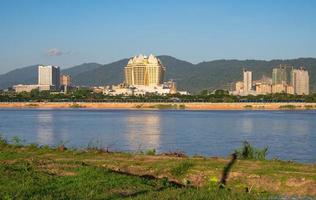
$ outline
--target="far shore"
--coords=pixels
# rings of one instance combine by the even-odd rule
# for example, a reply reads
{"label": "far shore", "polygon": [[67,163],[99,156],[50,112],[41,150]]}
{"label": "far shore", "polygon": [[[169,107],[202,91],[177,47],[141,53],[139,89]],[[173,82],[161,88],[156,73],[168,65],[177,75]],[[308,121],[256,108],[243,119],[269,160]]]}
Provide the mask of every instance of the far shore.
{"label": "far shore", "polygon": [[194,110],[310,110],[308,109],[316,110],[316,103],[298,103],[294,102],[282,103],[255,103],[251,102],[247,103],[203,103],[199,102],[195,103],[183,103],[179,102],[175,103],[171,102],[166,103],[156,102],[145,103],[139,102],[126,102],[128,103],[120,102],[0,102],[0,108],[27,108],[60,109],[75,108],[98,109],[128,109],[143,110],[150,109],[148,110],[171,109]]}

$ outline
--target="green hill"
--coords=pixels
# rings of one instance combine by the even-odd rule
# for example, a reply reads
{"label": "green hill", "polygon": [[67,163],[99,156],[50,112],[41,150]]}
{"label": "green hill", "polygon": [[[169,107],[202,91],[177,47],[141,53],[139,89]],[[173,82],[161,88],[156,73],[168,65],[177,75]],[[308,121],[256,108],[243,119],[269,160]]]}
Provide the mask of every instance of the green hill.
{"label": "green hill", "polygon": [[[180,60],[173,57],[164,55],[159,57],[164,65],[166,66],[167,70],[165,80],[174,79],[178,84],[178,88],[182,90],[187,90],[193,92],[197,92],[206,89],[227,88],[233,85],[233,83],[239,80],[242,80],[242,69],[246,68],[253,71],[254,79],[259,79],[262,75],[271,76],[272,72],[272,68],[276,67],[280,64],[284,64],[296,67],[303,66],[310,72],[310,83],[312,91],[316,91],[316,58],[304,58],[285,60],[273,60],[269,61],[259,60],[217,60],[195,64]],[[123,71],[124,67],[127,63],[128,59],[123,59],[112,63],[103,65],[96,63],[86,63],[62,70],[62,73],[69,74],[72,76],[74,85],[96,86],[100,85],[117,84],[123,82]],[[37,69],[35,65],[23,68],[17,69],[2,75],[0,75],[0,88],[6,88],[15,84],[23,83],[24,84],[36,83],[37,79]]]}

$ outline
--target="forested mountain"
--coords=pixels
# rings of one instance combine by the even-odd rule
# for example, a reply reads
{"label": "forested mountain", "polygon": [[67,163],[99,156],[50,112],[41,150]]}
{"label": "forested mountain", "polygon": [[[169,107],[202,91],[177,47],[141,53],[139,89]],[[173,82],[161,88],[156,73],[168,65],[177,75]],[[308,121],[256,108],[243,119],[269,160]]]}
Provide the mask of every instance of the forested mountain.
{"label": "forested mountain", "polygon": [[[302,66],[306,68],[310,74],[310,83],[312,91],[316,91],[316,58],[304,58],[285,60],[273,60],[269,61],[259,60],[217,60],[195,64],[180,60],[170,56],[159,56],[162,62],[167,68],[165,80],[172,79],[176,81],[180,90],[188,90],[192,92],[197,92],[205,89],[228,88],[234,82],[242,79],[242,69],[246,68],[253,71],[254,79],[259,79],[262,75],[271,76],[272,72],[272,68],[276,67],[281,64],[297,67]],[[62,73],[68,74],[72,76],[73,82],[76,85],[95,86],[100,85],[117,84],[123,82],[123,70],[129,59],[123,59],[112,63],[104,65],[96,63],[86,63],[62,70]],[[37,67],[35,65],[14,70],[0,76],[0,88],[6,88],[16,84],[29,84],[37,82]]]}

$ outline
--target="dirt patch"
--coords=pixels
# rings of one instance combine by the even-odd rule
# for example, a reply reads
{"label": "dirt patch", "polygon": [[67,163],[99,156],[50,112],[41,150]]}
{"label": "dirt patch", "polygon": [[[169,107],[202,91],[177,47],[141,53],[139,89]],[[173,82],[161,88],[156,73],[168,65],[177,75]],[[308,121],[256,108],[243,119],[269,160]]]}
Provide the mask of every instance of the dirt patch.
{"label": "dirt patch", "polygon": [[285,183],[285,185],[289,187],[289,191],[286,192],[296,194],[302,195],[306,195],[306,194],[314,196],[316,196],[316,183],[312,180],[307,179],[303,178],[289,178]]}

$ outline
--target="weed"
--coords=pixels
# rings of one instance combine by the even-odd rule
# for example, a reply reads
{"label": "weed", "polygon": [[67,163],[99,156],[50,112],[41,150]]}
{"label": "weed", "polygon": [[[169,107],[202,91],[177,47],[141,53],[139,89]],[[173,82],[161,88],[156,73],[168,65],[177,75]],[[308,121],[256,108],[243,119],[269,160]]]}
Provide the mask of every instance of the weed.
{"label": "weed", "polygon": [[244,141],[243,143],[243,147],[242,147],[239,149],[235,150],[235,154],[236,153],[238,158],[241,159],[258,160],[265,160],[268,151],[268,147],[266,147],[262,149],[256,148],[251,145],[248,141]]}
{"label": "weed", "polygon": [[31,103],[26,105],[29,107],[38,107],[40,105],[38,104]]}
{"label": "weed", "polygon": [[149,149],[144,153],[147,155],[155,155],[156,154],[156,150],[154,149]]}
{"label": "weed", "polygon": [[12,141],[13,145],[18,147],[22,146],[24,141],[18,136],[14,136],[12,139]]}
{"label": "weed", "polygon": [[308,109],[313,109],[313,106],[311,105],[305,105],[305,107],[304,105],[305,109],[310,110]]}
{"label": "weed", "polygon": [[1,135],[3,134],[0,134],[0,146],[4,146],[8,144],[7,140]]}
{"label": "weed", "polygon": [[278,108],[283,109],[291,109],[289,110],[295,109],[298,107],[294,105],[289,105],[291,104],[287,105],[282,105]]}
{"label": "weed", "polygon": [[189,161],[182,161],[173,168],[171,170],[171,174],[174,176],[182,176],[186,174],[189,171],[190,167],[191,169],[194,165],[195,164]]}
{"label": "weed", "polygon": [[177,109],[178,108],[176,104],[157,104],[155,105],[149,106],[149,108],[160,109]]}
{"label": "weed", "polygon": [[74,103],[68,107],[73,108],[83,108],[85,107],[76,103]]}
{"label": "weed", "polygon": [[34,143],[32,143],[28,145],[28,148],[35,150],[39,148],[38,144]]}

